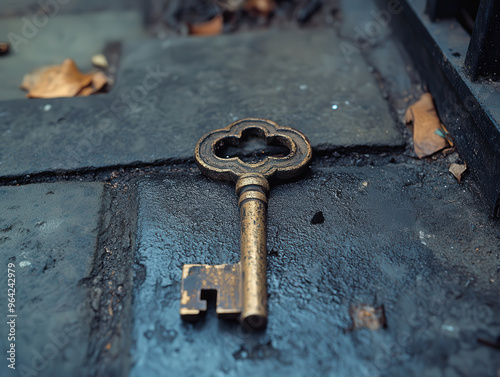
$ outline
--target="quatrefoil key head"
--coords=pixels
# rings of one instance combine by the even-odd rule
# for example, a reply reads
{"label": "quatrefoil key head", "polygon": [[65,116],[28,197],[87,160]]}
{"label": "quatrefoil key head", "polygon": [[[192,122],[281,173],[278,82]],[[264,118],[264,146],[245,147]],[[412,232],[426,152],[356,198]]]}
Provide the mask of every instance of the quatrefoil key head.
{"label": "quatrefoil key head", "polygon": [[[312,148],[306,136],[293,128],[278,125],[270,120],[254,118],[248,118],[237,121],[225,128],[210,132],[201,138],[196,146],[195,153],[196,162],[203,173],[212,178],[237,182],[239,178],[246,174],[255,173],[261,175],[268,180],[274,180],[291,179],[301,174],[307,167],[312,157]],[[239,157],[224,158],[217,156],[217,151],[228,145],[238,146],[247,132],[265,138],[267,144],[279,144],[288,148],[289,153],[282,157],[268,156],[256,163],[243,162]]]}

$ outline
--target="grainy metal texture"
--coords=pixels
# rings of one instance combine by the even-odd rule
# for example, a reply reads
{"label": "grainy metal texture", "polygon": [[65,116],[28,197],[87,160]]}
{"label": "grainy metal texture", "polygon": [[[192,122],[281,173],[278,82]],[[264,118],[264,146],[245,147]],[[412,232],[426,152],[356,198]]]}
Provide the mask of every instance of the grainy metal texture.
{"label": "grainy metal texture", "polygon": [[[7,262],[15,263],[17,324],[16,345],[16,370],[7,369],[6,361],[0,367],[0,376],[86,377],[87,354],[91,340],[91,324],[94,317],[92,306],[88,301],[89,289],[80,283],[89,276],[96,247],[103,189],[103,183],[54,183],[0,188],[0,284],[5,292],[0,298],[3,320],[7,311]],[[4,352],[7,340],[7,326],[1,325],[0,330],[0,343]]]}
{"label": "grainy metal texture", "polygon": [[[210,306],[207,315],[196,323],[181,321],[179,310],[182,264],[187,263],[209,264],[238,263],[240,258],[238,250],[239,212],[232,199],[233,185],[206,178],[196,169],[141,177],[130,189],[138,190],[139,202],[133,312],[134,321],[131,377],[160,376],[168,371],[170,376],[247,376],[312,377],[475,376],[494,377],[500,365],[498,350],[478,343],[477,338],[494,341],[500,332],[499,301],[500,274],[497,270],[500,246],[499,224],[489,219],[467,179],[460,185],[449,172],[446,163],[419,162],[415,164],[388,164],[383,166],[311,168],[304,178],[296,182],[275,185],[270,193],[268,212],[268,265],[267,272],[269,321],[265,331],[250,331],[236,322],[219,320]],[[363,304],[378,308],[384,306],[387,327],[374,331],[368,329],[346,332],[353,324],[349,308]],[[310,224],[317,211],[323,211],[324,222]]]}
{"label": "grainy metal texture", "polygon": [[[232,315],[241,313],[240,322],[252,329],[264,328],[267,324],[267,294],[266,279],[267,257],[266,211],[269,186],[268,179],[286,179],[300,175],[307,167],[312,157],[312,149],[307,137],[298,131],[288,127],[280,126],[273,122],[265,119],[250,118],[238,121],[223,129],[213,131],[202,137],[195,148],[195,157],[200,170],[209,177],[236,182],[236,193],[239,197],[241,232],[241,262],[235,265],[220,265],[216,266],[198,265],[185,265],[183,269],[180,312],[182,318],[190,320],[199,319],[200,313],[207,310],[206,301],[202,299],[203,291],[213,290],[217,292],[217,313],[221,316],[227,313]],[[269,145],[277,141],[288,148],[289,153],[282,157],[267,157],[258,162],[252,163],[243,162],[239,157],[225,158],[217,156],[217,150],[228,144],[237,146],[250,133],[263,137]]]}

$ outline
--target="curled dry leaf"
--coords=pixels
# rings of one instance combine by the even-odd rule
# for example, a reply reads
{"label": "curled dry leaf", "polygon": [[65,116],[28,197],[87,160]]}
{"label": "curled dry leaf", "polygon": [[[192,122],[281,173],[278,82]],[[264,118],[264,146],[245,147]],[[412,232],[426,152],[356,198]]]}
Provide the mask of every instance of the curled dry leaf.
{"label": "curled dry leaf", "polygon": [[254,12],[267,17],[270,13],[274,11],[275,7],[275,4],[273,0],[247,0],[244,7],[248,12]]}
{"label": "curled dry leaf", "polygon": [[223,19],[222,15],[218,14],[213,18],[207,22],[196,24],[189,24],[188,26],[189,30],[189,34],[194,35],[204,36],[217,35],[222,33],[223,29]]}
{"label": "curled dry leaf", "polygon": [[67,97],[73,97],[84,87],[90,85],[92,78],[92,74],[82,74],[78,69],[74,61],[70,59],[66,59],[61,65],[49,66],[39,68],[24,77],[21,88],[28,90],[27,96],[31,98],[44,98]]}
{"label": "curled dry leaf", "polygon": [[429,93],[424,93],[419,100],[408,108],[405,116],[406,124],[413,124],[413,135],[414,149],[416,154],[420,159],[431,155],[447,147],[449,144],[446,138],[447,133],[438,116],[433,103],[432,95]]}
{"label": "curled dry leaf", "polygon": [[101,72],[86,74],[81,73],[73,60],[67,59],[60,65],[48,66],[39,68],[24,76],[21,88],[28,91],[27,98],[47,98],[70,97],[93,94],[103,89],[107,82],[106,76]]}
{"label": "curled dry leaf", "polygon": [[465,164],[461,164],[453,163],[450,165],[449,172],[451,172],[453,174],[458,181],[460,184],[463,173],[467,170],[467,165]]}
{"label": "curled dry leaf", "polygon": [[358,306],[351,306],[349,313],[352,319],[353,323],[352,327],[348,330],[355,330],[363,328],[367,328],[372,330],[376,330],[386,327],[386,323],[385,310],[383,305],[375,308],[375,307],[368,305],[360,305]]}

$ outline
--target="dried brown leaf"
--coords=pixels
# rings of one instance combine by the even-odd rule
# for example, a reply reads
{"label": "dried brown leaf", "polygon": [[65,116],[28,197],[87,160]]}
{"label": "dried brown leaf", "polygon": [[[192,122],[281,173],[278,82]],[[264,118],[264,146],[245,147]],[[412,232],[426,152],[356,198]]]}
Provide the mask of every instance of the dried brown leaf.
{"label": "dried brown leaf", "polygon": [[467,165],[465,164],[461,164],[453,163],[450,165],[449,172],[453,174],[458,181],[460,184],[463,173],[467,170]]}
{"label": "dried brown leaf", "polygon": [[449,145],[446,137],[440,136],[439,133],[445,134],[446,132],[438,116],[433,103],[432,95],[429,93],[424,93],[419,100],[408,108],[405,116],[406,124],[413,124],[413,135],[414,149],[416,154],[420,159],[431,155],[443,149]]}
{"label": "dried brown leaf", "polygon": [[41,67],[43,68],[38,68],[32,71],[31,73],[24,75],[23,80],[20,86],[21,89],[28,91],[31,89],[40,78],[43,73],[47,68],[48,67]]}
{"label": "dried brown leaf", "polygon": [[207,22],[196,24],[188,24],[189,30],[189,34],[194,35],[204,36],[217,35],[222,33],[223,29],[223,16],[219,14]]}
{"label": "dried brown leaf", "polygon": [[85,87],[91,84],[92,80],[93,74],[84,74],[80,72],[74,61],[70,59],[66,59],[61,65],[48,66],[37,69],[24,77],[21,88],[28,90],[27,98],[45,98],[68,97],[72,97],[76,95]]}
{"label": "dried brown leaf", "polygon": [[61,65],[48,66],[39,68],[24,76],[21,88],[28,91],[27,97],[32,98],[50,98],[63,97],[86,96],[93,94],[103,89],[107,82],[107,79],[103,72],[84,74],[80,72],[74,61],[70,59],[66,59]]}
{"label": "dried brown leaf", "polygon": [[81,89],[76,96],[89,96],[93,94],[94,92],[94,91],[91,85]]}

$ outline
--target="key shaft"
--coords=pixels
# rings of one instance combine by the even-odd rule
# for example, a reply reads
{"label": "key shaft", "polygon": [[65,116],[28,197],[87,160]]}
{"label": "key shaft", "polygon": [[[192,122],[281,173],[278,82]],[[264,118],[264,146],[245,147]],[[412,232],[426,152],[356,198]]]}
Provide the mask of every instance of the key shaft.
{"label": "key shaft", "polygon": [[267,194],[269,190],[269,183],[262,175],[249,173],[242,176],[237,182],[236,189],[239,200],[241,231],[240,249],[241,253],[241,270],[242,274],[241,283],[242,310],[241,315],[241,321],[253,328],[264,328],[267,323],[267,281],[266,277],[267,261]]}

